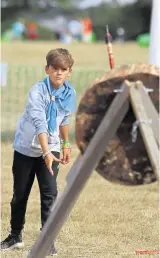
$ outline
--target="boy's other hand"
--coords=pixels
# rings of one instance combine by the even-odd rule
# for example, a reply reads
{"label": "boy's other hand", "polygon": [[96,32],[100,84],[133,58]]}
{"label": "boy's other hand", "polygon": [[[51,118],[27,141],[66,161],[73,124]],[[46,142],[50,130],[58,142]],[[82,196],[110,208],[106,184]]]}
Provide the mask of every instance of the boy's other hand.
{"label": "boy's other hand", "polygon": [[69,163],[71,158],[71,149],[69,148],[64,148],[62,149],[63,151],[63,158],[61,159],[61,163],[64,164],[64,165]]}
{"label": "boy's other hand", "polygon": [[57,158],[51,153],[49,153],[45,158],[45,162],[47,167],[49,171],[52,176],[54,175],[54,171],[52,169],[52,165],[53,161],[60,162],[61,162],[61,160]]}

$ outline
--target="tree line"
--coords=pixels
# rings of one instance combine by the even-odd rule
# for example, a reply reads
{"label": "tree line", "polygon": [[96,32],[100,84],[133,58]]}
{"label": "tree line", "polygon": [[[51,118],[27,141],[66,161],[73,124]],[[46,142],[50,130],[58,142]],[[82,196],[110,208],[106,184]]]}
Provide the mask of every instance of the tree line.
{"label": "tree line", "polygon": [[[108,24],[114,39],[116,36],[116,32],[118,27],[123,27],[125,30],[125,36],[127,40],[134,40],[139,34],[149,32],[150,28],[150,20],[151,16],[152,0],[138,0],[133,4],[119,5],[117,1],[114,1],[110,3],[103,3],[97,7],[94,7],[83,10],[78,10],[76,7],[77,0],[3,0],[1,2],[2,9],[1,9],[2,31],[3,29],[3,22],[6,21],[12,20],[18,12],[23,10],[27,11],[38,12],[49,10],[55,6],[58,6],[64,10],[63,14],[70,17],[75,16],[78,18],[82,18],[88,16],[91,18],[93,25],[93,30],[95,33],[98,40],[104,39],[105,29],[106,24]],[[5,6],[6,1],[9,5]]]}

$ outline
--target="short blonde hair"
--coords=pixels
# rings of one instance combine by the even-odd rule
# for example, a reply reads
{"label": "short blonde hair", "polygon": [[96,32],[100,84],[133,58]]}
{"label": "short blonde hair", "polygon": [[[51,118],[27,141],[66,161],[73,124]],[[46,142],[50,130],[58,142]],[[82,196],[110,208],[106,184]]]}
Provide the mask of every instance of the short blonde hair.
{"label": "short blonde hair", "polygon": [[74,63],[74,61],[71,55],[67,49],[60,48],[56,48],[58,49],[50,50],[46,56],[46,60],[48,68],[51,64],[52,67],[57,68],[67,69],[68,67],[71,68]]}

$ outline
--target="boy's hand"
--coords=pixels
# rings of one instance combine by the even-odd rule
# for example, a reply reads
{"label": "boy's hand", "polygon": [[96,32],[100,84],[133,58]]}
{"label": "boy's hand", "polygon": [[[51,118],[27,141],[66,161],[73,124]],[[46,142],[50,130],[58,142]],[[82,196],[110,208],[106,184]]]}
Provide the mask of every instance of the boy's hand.
{"label": "boy's hand", "polygon": [[53,161],[60,162],[61,162],[61,160],[57,158],[51,153],[49,153],[45,158],[45,162],[47,167],[49,171],[52,176],[54,175],[54,171],[52,169],[52,165]]}
{"label": "boy's hand", "polygon": [[63,148],[62,150],[63,154],[63,158],[61,159],[61,163],[64,164],[64,165],[69,163],[71,158],[71,149],[69,148]]}

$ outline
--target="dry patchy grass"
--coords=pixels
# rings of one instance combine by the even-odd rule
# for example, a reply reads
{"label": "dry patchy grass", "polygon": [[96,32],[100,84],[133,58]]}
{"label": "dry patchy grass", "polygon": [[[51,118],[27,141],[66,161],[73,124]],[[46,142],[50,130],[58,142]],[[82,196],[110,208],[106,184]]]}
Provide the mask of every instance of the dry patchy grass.
{"label": "dry patchy grass", "polygon": [[[95,69],[102,68],[107,70],[109,69],[108,62],[108,56],[105,44],[104,43],[88,44],[77,44],[65,45],[58,42],[30,42],[20,43],[15,42],[9,43],[2,44],[2,61],[6,62],[10,64],[29,64],[45,65],[45,58],[46,54],[50,49],[58,47],[64,47],[68,49],[72,54],[75,60],[75,64],[74,67],[80,68],[97,68]],[[148,63],[148,48],[140,48],[137,44],[133,43],[127,43],[125,44],[113,44],[113,49],[115,61],[115,66],[119,65],[131,63]]]}
{"label": "dry patchy grass", "polygon": [[[66,223],[63,227],[57,239],[57,245],[59,252],[59,257],[64,258],[77,258],[81,257],[86,258],[110,258],[115,257],[119,258],[124,257],[137,257],[135,250],[151,250],[158,249],[158,184],[156,183],[150,185],[135,187],[124,187],[119,185],[115,185],[106,181],[94,172],[86,185],[70,215]],[[2,258],[8,258],[12,257],[16,258],[23,257],[27,257],[28,250],[32,245],[36,239],[39,233],[40,223],[40,214],[39,191],[36,181],[32,190],[28,205],[24,235],[25,247],[23,251],[13,251],[2,253]],[[12,196],[12,175],[11,171],[12,157],[13,152],[10,144],[2,144],[2,233],[3,239],[10,230],[9,224],[10,218],[10,208],[9,203]],[[68,171],[72,164],[61,168],[58,181],[60,191],[63,191],[65,184],[65,178]],[[76,146],[73,146],[73,162],[78,154]]]}

